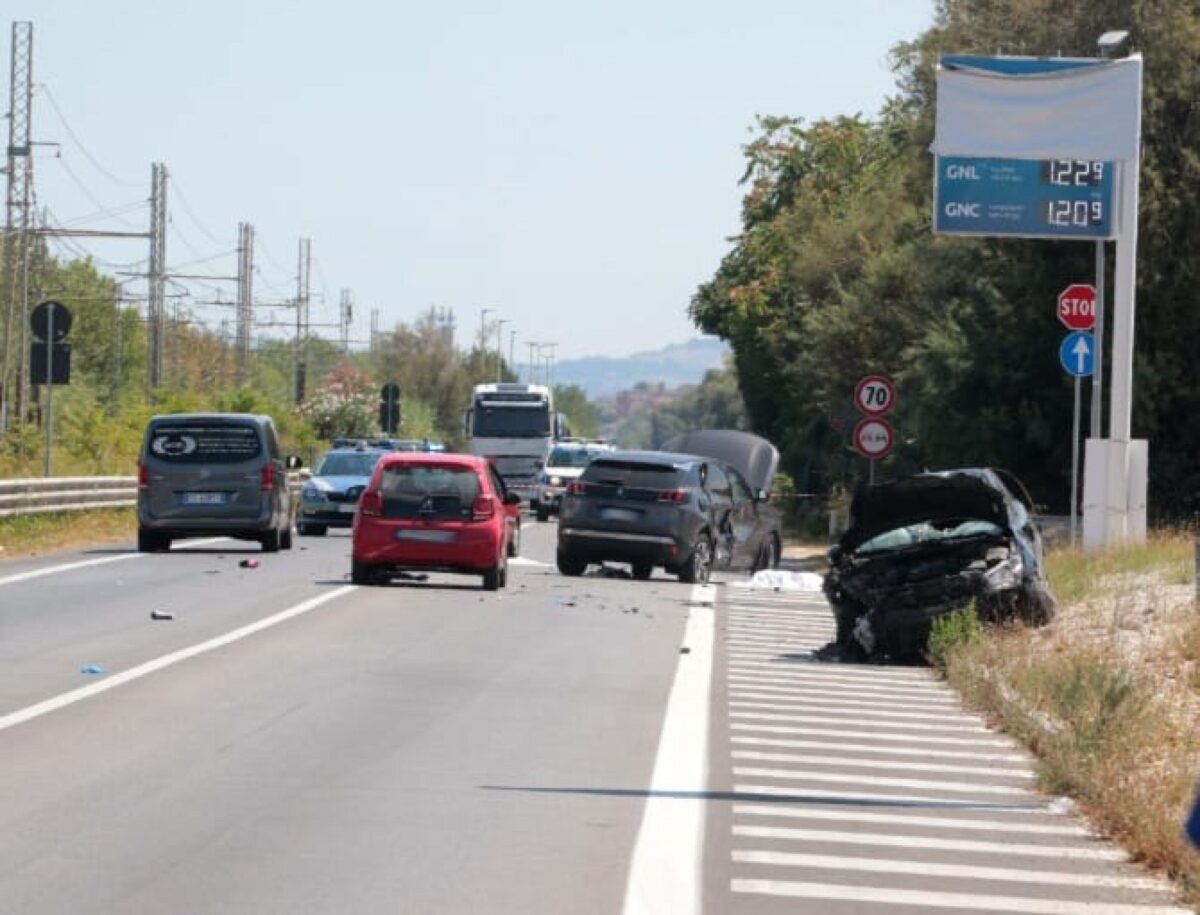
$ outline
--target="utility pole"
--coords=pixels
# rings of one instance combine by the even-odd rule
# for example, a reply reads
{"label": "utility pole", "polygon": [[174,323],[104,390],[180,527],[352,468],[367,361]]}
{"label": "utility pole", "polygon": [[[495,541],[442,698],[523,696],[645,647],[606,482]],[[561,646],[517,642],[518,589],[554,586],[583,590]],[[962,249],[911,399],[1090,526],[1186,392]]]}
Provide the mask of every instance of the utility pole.
{"label": "utility pole", "polygon": [[351,290],[343,288],[340,295],[339,323],[341,346],[344,354],[349,354],[350,327],[353,319],[353,307]]}
{"label": "utility pole", "polygon": [[480,308],[480,328],[479,347],[481,354],[485,354],[487,349],[486,338],[486,316],[494,310],[490,308]]}
{"label": "utility pole", "polygon": [[167,220],[167,169],[163,163],[152,163],[150,231],[148,274],[148,311],[149,327],[148,370],[147,374],[148,396],[152,399],[152,392],[162,385],[165,337],[166,228]]}
{"label": "utility pole", "polygon": [[[0,432],[7,430],[10,419],[10,404],[14,389],[23,391],[25,370],[25,345],[28,307],[24,298],[25,278],[32,215],[33,165],[31,153],[33,23],[28,21],[12,23],[10,70],[9,137],[7,152],[7,188],[3,280],[5,299],[3,358],[0,364]],[[17,418],[21,418],[25,406],[18,395]],[[19,359],[14,360],[14,346],[18,346]],[[19,342],[13,339],[19,326]],[[20,367],[14,373],[14,362]]]}
{"label": "utility pole", "polygon": [[509,362],[509,368],[517,377],[518,373],[516,368],[514,354],[516,332],[514,328],[510,333]]}
{"label": "utility pole", "polygon": [[311,239],[301,237],[299,241],[298,259],[294,369],[294,402],[298,405],[306,398],[307,344],[309,329],[310,282],[311,270]]}
{"label": "utility pole", "polygon": [[531,384],[535,383],[535,350],[540,348],[541,344],[534,341],[527,341],[527,345],[529,349],[528,368],[526,378],[526,383]]}
{"label": "utility pole", "polygon": [[238,264],[238,289],[236,313],[236,380],[239,385],[246,383],[249,372],[250,340],[252,319],[254,228],[250,223],[239,223]]}
{"label": "utility pole", "polygon": [[370,312],[369,352],[373,355],[376,349],[376,342],[379,332],[379,308],[372,308]]}

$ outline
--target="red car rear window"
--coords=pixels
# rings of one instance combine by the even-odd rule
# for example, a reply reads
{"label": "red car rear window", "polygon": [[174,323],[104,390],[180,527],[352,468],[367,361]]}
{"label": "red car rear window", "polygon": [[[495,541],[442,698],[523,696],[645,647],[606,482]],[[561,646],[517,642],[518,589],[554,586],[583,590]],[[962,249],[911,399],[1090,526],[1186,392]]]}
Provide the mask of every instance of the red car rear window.
{"label": "red car rear window", "polygon": [[470,518],[472,514],[472,504],[482,491],[476,470],[466,467],[442,465],[397,465],[385,467],[381,475],[379,490],[383,505],[383,516],[391,518],[423,518],[428,520]]}

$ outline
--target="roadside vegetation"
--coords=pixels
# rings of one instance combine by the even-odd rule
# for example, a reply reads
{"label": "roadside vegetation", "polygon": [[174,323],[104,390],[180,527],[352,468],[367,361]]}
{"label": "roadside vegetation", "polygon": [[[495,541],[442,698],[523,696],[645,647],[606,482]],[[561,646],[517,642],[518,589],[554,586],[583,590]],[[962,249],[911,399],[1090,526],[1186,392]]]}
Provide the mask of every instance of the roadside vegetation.
{"label": "roadside vegetation", "polygon": [[9,559],[22,558],[60,550],[88,546],[97,546],[123,541],[132,543],[135,538],[137,525],[134,508],[89,511],[45,513],[0,518],[0,562]]}
{"label": "roadside vegetation", "polygon": [[1074,798],[1098,828],[1118,841],[1136,859],[1165,872],[1178,882],[1190,904],[1200,906],[1200,857],[1182,835],[1182,824],[1200,777],[1200,613],[1194,603],[1193,538],[1179,531],[1152,535],[1148,542],[1089,554],[1077,549],[1058,549],[1048,555],[1049,578],[1061,605],[1055,623],[1040,629],[1014,627],[980,630],[970,608],[944,621],[930,636],[929,657],[972,705],[995,719],[1034,752],[1042,789]]}

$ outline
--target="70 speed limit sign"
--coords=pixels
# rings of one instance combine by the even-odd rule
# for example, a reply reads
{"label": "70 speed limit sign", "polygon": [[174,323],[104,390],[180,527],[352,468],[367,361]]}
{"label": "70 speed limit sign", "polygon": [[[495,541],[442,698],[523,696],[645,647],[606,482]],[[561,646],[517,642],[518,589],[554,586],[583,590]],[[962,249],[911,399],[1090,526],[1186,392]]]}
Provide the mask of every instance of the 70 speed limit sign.
{"label": "70 speed limit sign", "polygon": [[869,375],[860,379],[855,388],[854,395],[854,403],[859,412],[868,417],[879,417],[888,413],[893,409],[896,399],[895,385],[888,377],[880,375]]}

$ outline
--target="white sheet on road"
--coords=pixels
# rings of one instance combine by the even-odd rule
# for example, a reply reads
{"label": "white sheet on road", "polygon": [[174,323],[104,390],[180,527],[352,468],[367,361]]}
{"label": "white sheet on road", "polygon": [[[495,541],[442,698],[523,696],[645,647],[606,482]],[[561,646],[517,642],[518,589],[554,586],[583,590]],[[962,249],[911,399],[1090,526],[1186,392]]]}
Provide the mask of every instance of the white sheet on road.
{"label": "white sheet on road", "polygon": [[823,575],[809,572],[798,572],[769,569],[756,572],[749,581],[738,581],[730,582],[731,586],[755,590],[818,592],[822,590]]}

